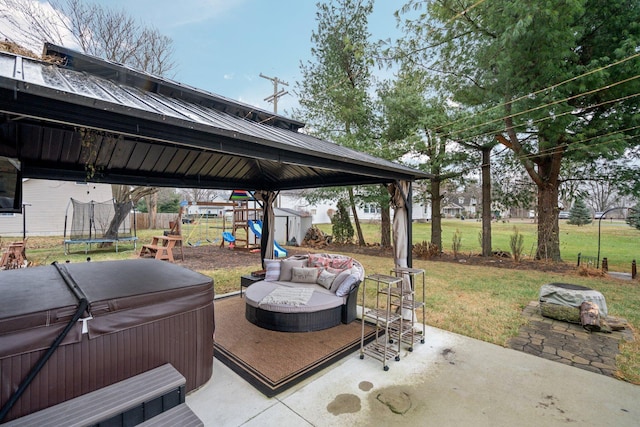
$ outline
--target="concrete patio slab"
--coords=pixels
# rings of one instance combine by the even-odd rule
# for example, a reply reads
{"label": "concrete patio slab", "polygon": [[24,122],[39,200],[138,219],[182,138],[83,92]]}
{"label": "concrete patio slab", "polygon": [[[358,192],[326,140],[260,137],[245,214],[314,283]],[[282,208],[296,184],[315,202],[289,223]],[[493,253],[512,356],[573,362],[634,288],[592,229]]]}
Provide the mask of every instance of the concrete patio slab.
{"label": "concrete patio slab", "polygon": [[551,426],[573,424],[592,426],[640,426],[640,387],[605,376],[433,328],[428,327],[426,344],[417,344],[413,353],[403,351],[400,362],[389,361],[390,370],[385,372],[380,361],[367,357],[361,361],[357,351],[340,362],[322,371],[293,388],[271,399],[267,398],[220,363],[215,360],[213,379],[201,389],[187,396],[187,405],[209,426],[245,426],[262,425],[293,426],[378,425],[491,426]]}

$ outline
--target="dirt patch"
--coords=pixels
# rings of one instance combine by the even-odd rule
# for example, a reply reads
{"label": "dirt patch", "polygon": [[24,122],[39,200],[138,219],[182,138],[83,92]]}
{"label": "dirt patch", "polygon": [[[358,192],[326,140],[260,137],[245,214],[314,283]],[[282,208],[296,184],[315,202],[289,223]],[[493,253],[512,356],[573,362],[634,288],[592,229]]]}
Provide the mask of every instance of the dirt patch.
{"label": "dirt patch", "polygon": [[[177,264],[196,271],[234,268],[255,265],[256,269],[260,269],[261,263],[260,252],[241,249],[234,249],[232,250],[227,247],[222,248],[217,245],[209,245],[191,246],[185,245],[184,249],[184,261],[181,260],[180,249],[174,249],[174,255]],[[301,248],[287,248],[289,256],[305,254],[310,253],[309,249]]]}
{"label": "dirt patch", "polygon": [[[184,246],[184,261],[180,261],[179,249],[174,252],[177,258],[177,263],[194,270],[205,270],[240,267],[252,265],[261,266],[260,254],[257,250],[252,252],[240,249],[231,250],[227,247],[221,248],[217,245],[188,246]],[[515,263],[511,258],[495,257],[482,257],[474,254],[460,255],[455,257],[447,252],[431,259],[429,261],[454,263],[461,265],[470,265],[512,269],[541,271],[548,272],[567,273],[576,271],[574,266],[564,263],[530,260],[523,260]],[[392,249],[382,248],[378,245],[365,246],[349,245],[338,245],[334,244],[322,249],[316,249],[308,247],[287,247],[290,256],[321,252],[342,252],[389,258],[393,258]]]}

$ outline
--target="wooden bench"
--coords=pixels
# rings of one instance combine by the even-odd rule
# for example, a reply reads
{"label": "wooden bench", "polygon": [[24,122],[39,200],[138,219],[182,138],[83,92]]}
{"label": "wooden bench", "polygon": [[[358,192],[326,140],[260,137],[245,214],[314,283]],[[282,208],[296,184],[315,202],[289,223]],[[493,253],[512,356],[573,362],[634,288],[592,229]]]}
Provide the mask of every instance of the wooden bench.
{"label": "wooden bench", "polygon": [[184,256],[182,250],[182,237],[178,235],[168,235],[166,236],[154,236],[151,244],[147,244],[143,245],[139,254],[140,257],[153,257],[160,260],[167,260],[174,263],[173,249],[178,244],[181,251],[182,260],[184,260]]}
{"label": "wooden bench", "polygon": [[[173,408],[185,406],[175,412],[181,414],[192,412],[185,403],[185,379],[170,363],[100,389],[11,421],[3,425],[12,427],[21,426],[57,426],[78,427],[99,425],[118,426],[130,426],[149,421],[149,425],[162,425],[163,419],[171,419],[171,415],[165,415],[155,421],[160,424],[153,424],[152,419]],[[191,413],[189,420],[197,416]]]}
{"label": "wooden bench", "polygon": [[155,244],[143,244],[140,254],[140,257],[150,256],[162,260],[168,260],[173,261],[172,253],[171,249],[166,246],[159,245]]}

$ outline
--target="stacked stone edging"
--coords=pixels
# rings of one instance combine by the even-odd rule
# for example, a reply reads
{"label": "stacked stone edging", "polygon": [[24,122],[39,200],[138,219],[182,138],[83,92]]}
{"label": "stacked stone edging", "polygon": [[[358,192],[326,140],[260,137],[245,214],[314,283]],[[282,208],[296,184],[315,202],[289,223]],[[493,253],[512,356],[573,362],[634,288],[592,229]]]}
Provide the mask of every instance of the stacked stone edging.
{"label": "stacked stone edging", "polygon": [[520,351],[554,361],[611,377],[615,377],[616,368],[615,361],[616,356],[619,352],[619,344],[622,339],[629,341],[634,339],[632,331],[628,328],[610,333],[592,333],[586,330],[580,325],[544,317],[540,314],[539,301],[532,301],[523,311],[523,315],[529,319],[528,323],[520,328],[519,335],[509,340],[507,347]]}

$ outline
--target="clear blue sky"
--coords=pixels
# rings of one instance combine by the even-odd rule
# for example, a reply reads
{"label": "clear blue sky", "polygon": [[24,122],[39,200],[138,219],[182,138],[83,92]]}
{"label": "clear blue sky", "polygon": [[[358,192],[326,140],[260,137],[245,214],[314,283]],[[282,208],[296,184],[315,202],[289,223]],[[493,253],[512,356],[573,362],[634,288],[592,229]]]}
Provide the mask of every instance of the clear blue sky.
{"label": "clear blue sky", "polygon": [[[299,62],[310,60],[311,33],[317,26],[315,19],[317,1],[311,0],[97,0],[101,5],[118,9],[122,8],[132,16],[159,29],[164,34],[173,39],[176,66],[174,80],[271,111],[274,106],[262,100],[273,92],[273,84],[269,81],[259,77],[260,73],[288,82],[291,95],[283,96],[278,102],[278,112],[286,116],[297,103],[293,91],[295,83],[300,79]],[[404,1],[388,0],[377,0],[374,6],[374,14],[369,18],[370,32],[375,40],[396,36],[398,30],[392,13],[403,5]]]}

